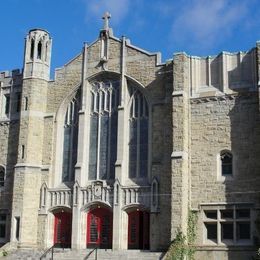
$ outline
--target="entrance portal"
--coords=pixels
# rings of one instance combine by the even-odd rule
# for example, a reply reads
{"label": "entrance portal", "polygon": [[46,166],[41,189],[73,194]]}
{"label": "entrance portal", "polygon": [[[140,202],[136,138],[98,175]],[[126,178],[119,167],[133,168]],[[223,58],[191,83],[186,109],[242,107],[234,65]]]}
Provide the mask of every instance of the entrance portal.
{"label": "entrance portal", "polygon": [[128,249],[149,249],[149,213],[144,211],[136,210],[129,213],[128,214]]}
{"label": "entrance portal", "polygon": [[55,218],[54,225],[54,244],[58,244],[62,247],[69,248],[67,247],[71,247],[71,240],[72,220],[72,214],[69,212],[59,212],[54,214]]}
{"label": "entrance portal", "polygon": [[106,248],[112,248],[112,223],[113,219],[112,212],[111,213],[108,209],[102,208],[97,208],[90,211],[87,216],[87,247],[90,248],[96,247],[108,249]]}

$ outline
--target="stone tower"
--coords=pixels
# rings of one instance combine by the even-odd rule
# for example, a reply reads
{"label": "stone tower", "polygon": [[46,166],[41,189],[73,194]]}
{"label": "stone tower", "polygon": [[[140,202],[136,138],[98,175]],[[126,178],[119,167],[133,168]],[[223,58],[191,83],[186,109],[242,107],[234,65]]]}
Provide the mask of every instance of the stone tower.
{"label": "stone tower", "polygon": [[13,205],[11,226],[12,224],[11,237],[11,241],[17,243],[21,247],[34,247],[37,243],[37,234],[38,230],[37,225],[40,190],[42,163],[43,148],[44,128],[44,121],[46,110],[48,83],[50,71],[51,41],[49,34],[45,31],[40,29],[34,29],[29,32],[26,38],[23,76],[21,102],[19,141],[19,148],[17,162],[14,172]]}
{"label": "stone tower", "polygon": [[49,80],[50,68],[51,51],[52,41],[47,31],[40,29],[33,29],[29,31],[29,32],[26,38],[25,46],[24,69],[24,78],[29,78],[27,77]]}

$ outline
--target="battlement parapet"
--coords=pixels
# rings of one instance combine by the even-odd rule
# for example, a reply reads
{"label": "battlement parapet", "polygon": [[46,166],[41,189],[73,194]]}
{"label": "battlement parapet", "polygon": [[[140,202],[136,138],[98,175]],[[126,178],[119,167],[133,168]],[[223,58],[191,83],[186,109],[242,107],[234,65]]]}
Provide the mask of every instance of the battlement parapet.
{"label": "battlement parapet", "polygon": [[214,56],[201,57],[193,56],[189,56],[190,64],[189,78],[190,78],[191,93],[192,97],[198,97],[208,92],[214,91],[217,93],[223,93],[230,94],[234,92],[238,92],[246,89],[250,91],[253,91],[257,89],[256,61],[256,49],[254,48],[246,52],[238,52],[234,53],[226,52],[222,52],[218,55]]}

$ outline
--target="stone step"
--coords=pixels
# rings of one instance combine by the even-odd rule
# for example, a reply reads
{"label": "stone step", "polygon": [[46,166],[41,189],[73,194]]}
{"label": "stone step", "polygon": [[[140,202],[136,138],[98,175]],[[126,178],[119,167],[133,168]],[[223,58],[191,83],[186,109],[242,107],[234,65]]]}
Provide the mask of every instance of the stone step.
{"label": "stone step", "polygon": [[[97,259],[100,260],[123,260],[121,259],[128,260],[157,260],[162,259],[163,253],[159,252],[155,252],[135,250],[121,250],[117,251],[109,250],[98,249],[97,254]],[[64,249],[66,250],[59,249],[55,249],[54,254],[54,260],[85,260],[88,253],[92,251],[88,249],[82,250],[76,250]],[[5,260],[39,260],[40,256],[43,254],[44,250],[21,250],[21,249],[14,252],[5,258]],[[95,251],[86,259],[91,260],[95,260]],[[43,260],[49,260],[52,254],[48,254]]]}

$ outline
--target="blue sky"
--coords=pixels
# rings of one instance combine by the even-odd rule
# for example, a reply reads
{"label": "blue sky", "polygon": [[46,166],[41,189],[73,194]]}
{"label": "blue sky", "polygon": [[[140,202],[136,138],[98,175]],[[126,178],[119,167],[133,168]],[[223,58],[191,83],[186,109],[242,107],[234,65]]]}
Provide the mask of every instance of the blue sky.
{"label": "blue sky", "polygon": [[43,28],[49,31],[53,39],[52,66],[52,71],[57,67],[61,66],[80,52],[84,42],[90,43],[96,39],[103,23],[101,18],[103,13],[107,10],[112,14],[111,23],[115,36],[120,37],[124,35],[131,40],[132,44],[152,52],[161,52],[163,61],[172,58],[174,52],[184,51],[192,55],[204,56],[217,54],[222,51],[232,51],[246,50],[255,46],[256,41],[260,39],[260,0],[2,0],[0,7],[0,22],[1,26],[0,49],[0,71],[22,68],[24,43],[24,38],[29,29],[36,28]]}

